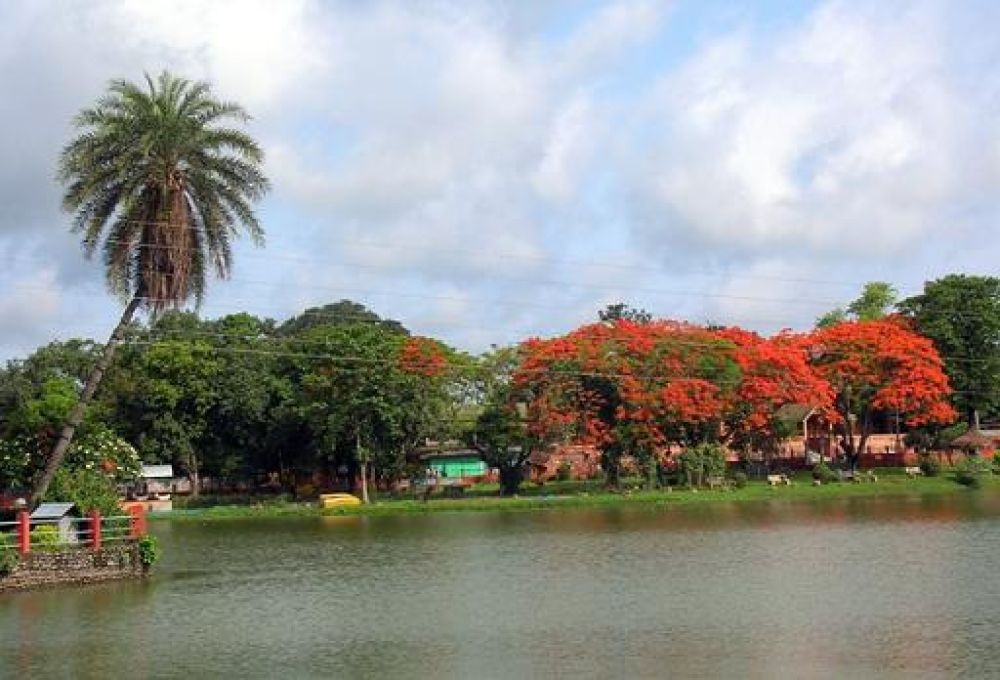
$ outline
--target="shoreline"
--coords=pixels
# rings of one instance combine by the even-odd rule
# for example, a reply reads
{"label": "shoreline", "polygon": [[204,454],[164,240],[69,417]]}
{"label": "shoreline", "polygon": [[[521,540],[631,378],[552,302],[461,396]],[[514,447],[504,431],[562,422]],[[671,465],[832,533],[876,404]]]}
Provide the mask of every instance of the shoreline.
{"label": "shoreline", "polygon": [[937,496],[953,494],[992,494],[1000,492],[1000,477],[984,475],[980,489],[971,489],[961,486],[949,475],[913,479],[891,474],[880,476],[878,483],[836,483],[815,487],[806,479],[797,478],[792,486],[770,487],[764,482],[752,481],[745,488],[728,490],[674,490],[564,493],[548,495],[533,494],[516,497],[476,496],[457,499],[432,499],[427,501],[406,499],[379,500],[367,505],[336,508],[323,510],[314,502],[268,501],[252,505],[218,505],[150,514],[150,519],[175,522],[335,516],[387,516],[415,514],[487,512],[522,512],[543,510],[618,507],[650,508],[719,503],[753,503],[779,500],[800,501],[911,496]]}

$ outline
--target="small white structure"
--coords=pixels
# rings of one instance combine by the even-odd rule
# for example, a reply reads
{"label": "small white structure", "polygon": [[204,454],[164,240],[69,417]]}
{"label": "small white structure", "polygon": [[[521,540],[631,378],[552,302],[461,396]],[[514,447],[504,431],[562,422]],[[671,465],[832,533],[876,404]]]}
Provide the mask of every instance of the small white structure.
{"label": "small white structure", "polygon": [[37,526],[46,524],[56,526],[59,534],[60,543],[78,543],[78,534],[73,520],[80,516],[74,503],[67,502],[41,503],[30,515],[32,525]]}
{"label": "small white structure", "polygon": [[169,500],[173,490],[174,474],[171,464],[156,464],[150,465],[142,464],[139,475],[137,494],[144,496],[150,496],[157,500]]}

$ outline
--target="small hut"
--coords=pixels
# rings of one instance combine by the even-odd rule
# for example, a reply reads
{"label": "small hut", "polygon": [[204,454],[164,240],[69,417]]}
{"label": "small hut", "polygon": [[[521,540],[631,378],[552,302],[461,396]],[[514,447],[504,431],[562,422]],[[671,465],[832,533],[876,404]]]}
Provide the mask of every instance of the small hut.
{"label": "small hut", "polygon": [[952,441],[951,446],[957,448],[972,452],[981,453],[985,451],[991,450],[995,447],[994,439],[987,435],[977,428],[973,428]]}
{"label": "small hut", "polygon": [[51,502],[41,504],[31,513],[30,518],[33,525],[51,525],[57,527],[60,543],[78,543],[78,534],[74,522],[80,515],[75,504],[68,502]]}

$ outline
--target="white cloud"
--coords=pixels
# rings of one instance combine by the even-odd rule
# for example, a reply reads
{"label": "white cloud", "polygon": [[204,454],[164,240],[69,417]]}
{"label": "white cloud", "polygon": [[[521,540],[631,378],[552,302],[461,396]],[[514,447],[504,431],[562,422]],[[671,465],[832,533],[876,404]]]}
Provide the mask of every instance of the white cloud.
{"label": "white cloud", "polygon": [[[543,212],[559,208],[576,195],[599,140],[599,124],[585,86],[594,72],[579,73],[581,62],[604,58],[597,70],[613,68],[615,57],[632,41],[646,40],[663,19],[662,3],[619,2],[592,14],[568,37],[553,46],[540,46],[534,37],[506,31],[502,16],[476,5],[382,4],[372,11],[340,15],[330,23],[340,26],[334,48],[339,66],[330,78],[330,124],[349,133],[347,143],[315,141],[306,148],[282,146],[272,164],[277,186],[286,187],[326,215],[337,248],[345,236],[396,244],[396,251],[382,251],[376,260],[368,250],[352,253],[368,262],[415,272],[430,281],[468,281],[469,275],[538,269],[528,258],[545,254]],[[496,253],[520,255],[527,259],[497,262]],[[334,163],[325,156],[341,152]]]}
{"label": "white cloud", "polygon": [[250,108],[258,110],[287,105],[289,97],[299,99],[306,80],[319,74],[328,66],[320,7],[314,0],[211,0],[123,0],[104,4],[108,25],[101,28],[111,31],[120,41],[123,49],[142,56],[154,73],[162,65],[169,64],[179,70],[209,78]]}
{"label": "white cloud", "polygon": [[593,153],[598,124],[594,119],[593,107],[587,97],[577,95],[554,118],[540,161],[531,176],[536,189],[543,198],[555,202],[567,202],[578,194],[581,171],[586,168]]}
{"label": "white cloud", "polygon": [[[0,75],[7,96],[0,100],[0,252],[23,259],[20,270],[0,273],[0,287],[50,267],[54,276],[42,282],[66,305],[85,304],[88,314],[31,316],[8,295],[0,308],[0,344],[28,327],[39,341],[71,331],[103,337],[118,307],[92,293],[101,287],[100,263],[83,263],[59,205],[52,169],[73,114],[99,96],[107,80],[170,68],[215,83],[220,93],[244,103],[255,116],[252,131],[264,144],[275,189],[261,211],[268,229],[268,250],[250,254],[240,245],[235,281],[212,288],[207,313],[241,310],[280,317],[308,305],[350,296],[455,343],[478,348],[533,332],[554,332],[586,320],[604,303],[623,299],[661,314],[766,327],[807,324],[824,310],[822,300],[848,300],[863,280],[888,277],[906,288],[961,265],[994,272],[1000,175],[1000,51],[993,29],[1000,11],[942,0],[828,1],[802,17],[712,33],[718,8],[691,2],[680,13],[697,34],[693,49],[666,43],[672,2],[649,0],[531,3],[483,0],[345,2],[238,0],[105,0],[90,4],[33,0],[0,4]],[[768,302],[794,296],[820,300],[811,306]],[[584,266],[585,262],[623,262],[623,267]],[[741,13],[750,23],[763,9]]]}
{"label": "white cloud", "polygon": [[647,125],[659,131],[660,144],[644,161],[646,209],[662,217],[649,232],[661,232],[668,225],[703,243],[743,253],[776,248],[784,252],[819,253],[851,252],[860,256],[905,252],[919,239],[938,229],[942,211],[962,200],[967,177],[962,175],[973,140],[988,132],[968,119],[968,93],[955,86],[940,5],[932,3],[883,3],[861,7],[855,3],[829,3],[783,35],[753,36],[749,31],[721,38],[703,47],[685,66],[663,78]]}
{"label": "white cloud", "polygon": [[56,283],[56,275],[53,268],[46,268],[38,272],[8,281],[0,292],[0,317],[3,323],[0,339],[3,343],[2,347],[29,350],[38,344],[43,344],[49,340],[45,330],[59,315],[61,304],[61,295]]}

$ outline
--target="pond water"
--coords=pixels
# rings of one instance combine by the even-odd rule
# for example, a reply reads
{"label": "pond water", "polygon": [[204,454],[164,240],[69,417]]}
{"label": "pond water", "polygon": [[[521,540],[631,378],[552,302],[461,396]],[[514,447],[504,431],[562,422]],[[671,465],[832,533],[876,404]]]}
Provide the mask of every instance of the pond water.
{"label": "pond water", "polygon": [[62,677],[446,677],[631,676],[830,677],[990,675],[1000,669],[1000,577],[1000,497],[965,493],[946,497],[850,500],[817,504],[772,502],[661,509],[556,510],[539,512],[152,524],[166,554],[150,581],[0,595],[0,677]]}

